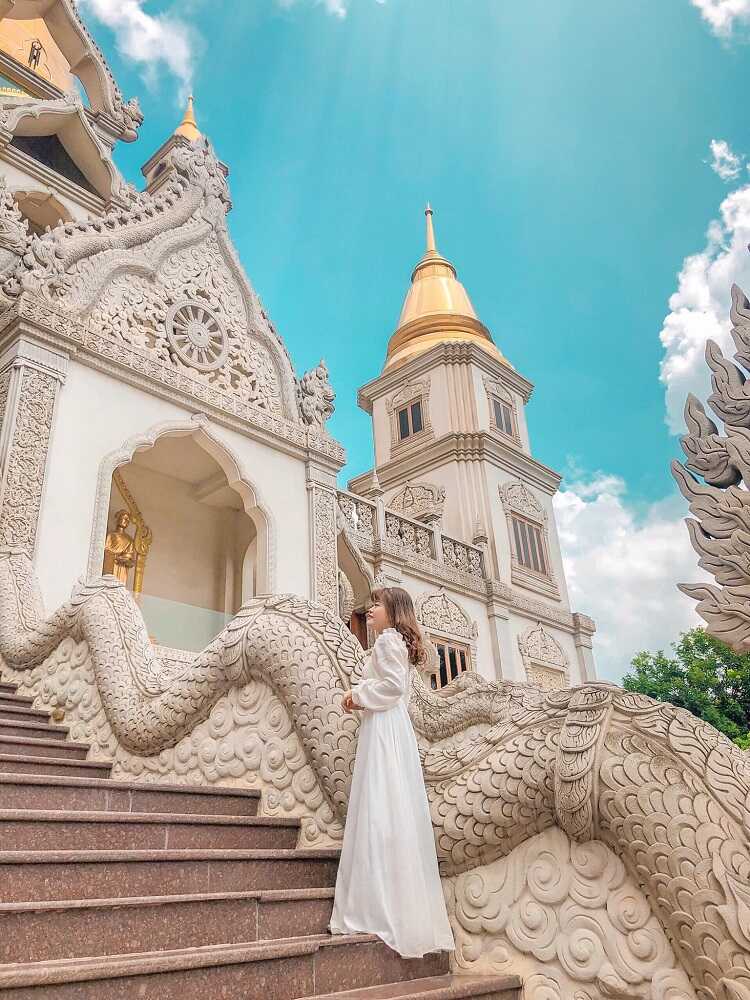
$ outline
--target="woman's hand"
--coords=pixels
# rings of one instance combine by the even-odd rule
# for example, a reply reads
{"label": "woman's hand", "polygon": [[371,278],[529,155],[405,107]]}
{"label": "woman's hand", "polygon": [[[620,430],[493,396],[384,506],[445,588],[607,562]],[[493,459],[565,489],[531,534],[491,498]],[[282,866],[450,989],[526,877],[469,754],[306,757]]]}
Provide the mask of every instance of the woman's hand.
{"label": "woman's hand", "polygon": [[350,712],[357,710],[362,710],[363,706],[359,705],[354,699],[353,691],[350,689],[344,693],[342,704],[345,711]]}

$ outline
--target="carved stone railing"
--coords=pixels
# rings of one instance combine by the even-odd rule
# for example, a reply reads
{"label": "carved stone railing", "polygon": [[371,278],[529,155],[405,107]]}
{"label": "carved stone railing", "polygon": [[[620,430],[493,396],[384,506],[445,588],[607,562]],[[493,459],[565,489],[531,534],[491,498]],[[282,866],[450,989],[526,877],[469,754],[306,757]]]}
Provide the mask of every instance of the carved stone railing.
{"label": "carved stone railing", "polygon": [[393,545],[407,553],[418,557],[436,559],[437,555],[436,550],[434,532],[431,528],[420,522],[386,510],[385,517],[386,539]]}
{"label": "carved stone railing", "polygon": [[442,554],[444,563],[453,568],[481,579],[485,577],[484,557],[483,552],[479,547],[462,542],[443,535],[442,540]]}
{"label": "carved stone railing", "polygon": [[377,506],[373,503],[349,492],[338,491],[338,502],[339,508],[350,530],[365,541],[374,542],[377,536],[377,523],[378,517]]}
{"label": "carved stone railing", "polygon": [[370,500],[341,489],[337,494],[339,508],[348,529],[363,548],[372,552],[379,549],[429,571],[437,576],[471,585],[475,581],[478,588],[482,589],[489,578],[483,548],[441,534],[439,522],[425,523],[388,508],[381,497]]}

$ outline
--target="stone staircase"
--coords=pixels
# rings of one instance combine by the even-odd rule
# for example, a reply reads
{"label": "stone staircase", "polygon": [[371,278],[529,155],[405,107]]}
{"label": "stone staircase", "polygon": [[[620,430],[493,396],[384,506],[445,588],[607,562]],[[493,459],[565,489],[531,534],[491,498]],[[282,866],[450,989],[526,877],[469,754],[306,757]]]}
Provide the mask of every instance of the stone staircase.
{"label": "stone staircase", "polygon": [[53,724],[10,684],[0,683],[0,1000],[157,1000],[256,1000],[389,1000],[520,999],[520,981],[514,976],[475,977],[450,975],[447,954],[404,960],[373,935],[331,936],[326,930],[332,907],[338,851],[298,849],[299,820],[258,817],[259,792],[247,790],[121,782],[109,779],[109,764],[88,760],[88,746],[68,740],[68,729]]}

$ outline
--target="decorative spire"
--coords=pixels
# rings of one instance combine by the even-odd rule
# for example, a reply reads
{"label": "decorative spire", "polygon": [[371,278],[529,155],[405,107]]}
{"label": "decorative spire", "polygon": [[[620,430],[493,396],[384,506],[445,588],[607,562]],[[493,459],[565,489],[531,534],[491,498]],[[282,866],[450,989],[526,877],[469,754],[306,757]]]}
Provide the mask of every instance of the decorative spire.
{"label": "decorative spire", "polygon": [[433,211],[428,201],[425,211],[426,221],[426,250],[428,254],[432,254],[436,253],[436,247],[433,223]]}
{"label": "decorative spire", "polygon": [[440,343],[471,342],[482,348],[497,360],[504,361],[488,330],[478,318],[467,292],[458,279],[455,266],[437,250],[433,222],[433,211],[429,202],[425,208],[426,226],[426,251],[412,272],[411,285],[405,299],[397,328],[389,341],[385,368],[398,365]]}
{"label": "decorative spire", "polygon": [[199,138],[201,133],[197,126],[194,111],[194,102],[193,95],[189,95],[188,100],[187,107],[182,121],[173,134],[182,136],[192,142]]}

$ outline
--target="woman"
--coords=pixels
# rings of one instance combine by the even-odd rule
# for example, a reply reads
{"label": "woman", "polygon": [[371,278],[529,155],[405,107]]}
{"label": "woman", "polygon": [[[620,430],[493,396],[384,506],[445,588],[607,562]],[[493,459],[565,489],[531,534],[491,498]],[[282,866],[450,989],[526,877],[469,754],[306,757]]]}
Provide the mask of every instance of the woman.
{"label": "woman", "polygon": [[329,928],[332,933],[374,933],[403,957],[420,957],[429,952],[455,948],[439,875],[433,831],[418,749],[408,710],[411,666],[424,662],[426,655],[410,595],[400,588],[386,588],[376,591],[367,617],[377,637],[363,672],[363,679],[343,696],[345,711],[363,710],[336,886],[333,912]]}

